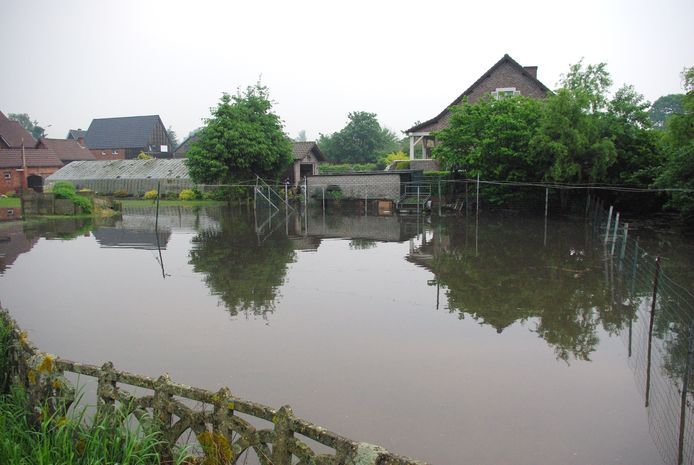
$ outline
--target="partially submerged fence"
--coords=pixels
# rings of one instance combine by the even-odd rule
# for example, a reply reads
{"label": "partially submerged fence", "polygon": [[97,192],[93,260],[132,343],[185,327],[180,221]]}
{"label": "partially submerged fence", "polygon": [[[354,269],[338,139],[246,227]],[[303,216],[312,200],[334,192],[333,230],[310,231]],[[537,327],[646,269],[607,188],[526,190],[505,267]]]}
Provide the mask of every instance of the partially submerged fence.
{"label": "partially submerged fence", "polygon": [[[260,465],[426,465],[420,462],[393,454],[378,446],[350,440],[295,416],[288,405],[276,409],[233,396],[226,387],[216,392],[175,383],[166,374],[156,379],[117,370],[110,361],[100,367],[66,360],[38,350],[5,311],[0,311],[0,322],[10,328],[11,338],[9,364],[11,377],[25,389],[31,409],[57,408],[64,399],[68,405],[75,401],[75,388],[65,377],[70,374],[97,379],[96,418],[105,418],[118,407],[126,410],[123,418],[134,417],[138,422],[149,417],[160,428],[164,443],[161,453],[163,458],[171,457],[173,450],[186,433],[192,431],[198,439],[204,434],[214,438],[216,444],[225,446],[232,451],[229,461],[220,463],[244,463],[252,450]],[[148,390],[149,394],[137,396],[126,390],[126,386]],[[330,452],[320,453],[308,444],[311,440]],[[258,421],[266,423],[266,428],[254,426]],[[186,405],[197,402],[197,408]]]}
{"label": "partially submerged fence", "polygon": [[694,409],[692,405],[694,398],[694,295],[673,281],[663,269],[660,257],[651,255],[639,246],[639,240],[612,206],[608,207],[597,197],[589,197],[586,206],[587,219],[592,223],[599,243],[604,249],[606,278],[613,292],[612,304],[629,313],[628,329],[623,334],[627,346],[629,362],[648,413],[650,431],[659,452],[667,465],[694,464]]}

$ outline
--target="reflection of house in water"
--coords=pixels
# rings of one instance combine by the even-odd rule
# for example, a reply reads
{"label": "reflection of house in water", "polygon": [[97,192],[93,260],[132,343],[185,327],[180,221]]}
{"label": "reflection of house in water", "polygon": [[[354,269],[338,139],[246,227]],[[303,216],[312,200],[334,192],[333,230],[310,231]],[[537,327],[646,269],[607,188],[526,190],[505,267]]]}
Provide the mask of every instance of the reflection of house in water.
{"label": "reflection of house in water", "polygon": [[0,273],[2,273],[15,262],[20,255],[31,250],[34,245],[38,242],[39,236],[28,237],[25,233],[22,224],[15,224],[3,228],[0,232]]}
{"label": "reflection of house in water", "polygon": [[165,249],[172,233],[167,230],[159,230],[156,234],[154,230],[143,230],[115,227],[100,227],[93,231],[94,237],[101,247],[106,248],[127,248],[149,250]]}
{"label": "reflection of house in water", "polygon": [[421,226],[421,219],[396,216],[374,216],[356,215],[352,216],[334,215],[328,215],[324,216],[319,214],[308,218],[306,228],[309,236],[314,236],[330,238],[364,239],[385,242],[402,242],[415,236]]}
{"label": "reflection of house in water", "polygon": [[[189,207],[169,206],[160,206],[158,221],[156,217],[156,205],[151,206],[124,207],[121,221],[110,227],[101,227],[93,231],[94,236],[101,247],[118,247],[150,250],[165,249],[173,231],[181,230],[185,231],[216,230],[220,228],[219,221],[214,218],[217,209],[209,207],[203,210]],[[155,235],[155,225],[158,231]]]}

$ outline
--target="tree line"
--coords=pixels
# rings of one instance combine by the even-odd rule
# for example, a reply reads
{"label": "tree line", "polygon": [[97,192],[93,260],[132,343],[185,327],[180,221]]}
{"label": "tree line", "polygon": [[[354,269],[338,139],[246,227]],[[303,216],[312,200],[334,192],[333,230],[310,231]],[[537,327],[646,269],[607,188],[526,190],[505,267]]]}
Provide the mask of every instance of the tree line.
{"label": "tree line", "polygon": [[495,99],[490,96],[472,104],[465,102],[453,109],[449,127],[438,132],[433,156],[441,161],[442,167],[464,177],[480,176],[485,179],[504,181],[569,183],[574,184],[609,184],[641,188],[685,189],[671,193],[664,200],[666,207],[678,210],[685,218],[694,219],[694,123],[694,68],[685,69],[682,75],[686,94],[665,97],[652,106],[631,85],[624,85],[609,97],[612,80],[605,64],[587,65],[580,62],[571,66],[569,72],[561,77],[560,88],[543,100],[535,100],[522,96]]}

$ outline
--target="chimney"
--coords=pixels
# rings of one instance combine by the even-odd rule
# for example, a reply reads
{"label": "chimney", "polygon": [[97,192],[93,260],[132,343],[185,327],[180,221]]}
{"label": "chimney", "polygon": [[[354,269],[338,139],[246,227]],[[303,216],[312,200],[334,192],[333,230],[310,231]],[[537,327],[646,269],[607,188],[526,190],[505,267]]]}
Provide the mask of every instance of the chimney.
{"label": "chimney", "polygon": [[524,66],[524,68],[533,78],[537,79],[537,71],[538,67],[536,66]]}

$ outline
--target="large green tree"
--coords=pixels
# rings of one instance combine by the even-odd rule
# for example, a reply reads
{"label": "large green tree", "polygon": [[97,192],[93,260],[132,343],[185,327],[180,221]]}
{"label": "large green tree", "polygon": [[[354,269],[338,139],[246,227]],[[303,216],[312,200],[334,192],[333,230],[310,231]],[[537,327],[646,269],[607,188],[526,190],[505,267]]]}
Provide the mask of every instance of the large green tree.
{"label": "large green tree", "polygon": [[19,122],[21,126],[31,133],[33,137],[37,140],[45,136],[45,132],[44,128],[39,125],[38,121],[32,120],[30,116],[26,113],[9,113],[8,116],[9,119]]}
{"label": "large green tree", "polygon": [[670,94],[668,95],[662,96],[654,102],[649,111],[649,117],[654,127],[661,129],[665,127],[665,124],[668,118],[674,114],[681,114],[683,110],[683,106],[682,104],[684,96],[683,94]]}
{"label": "large green tree", "polygon": [[318,143],[321,150],[332,163],[371,163],[376,162],[378,158],[389,152],[397,150],[399,144],[397,135],[379,124],[376,114],[362,111],[348,113],[349,122],[343,129],[330,135],[321,134]]}
{"label": "large green tree", "polygon": [[206,120],[205,126],[199,131],[197,140],[191,145],[186,162],[192,179],[198,183],[225,183],[252,178],[256,175],[271,178],[279,175],[292,163],[292,149],[290,140],[283,131],[282,121],[272,110],[272,105],[267,88],[258,84],[232,96],[224,93],[217,107],[212,109],[212,117]]}
{"label": "large green tree", "polygon": [[682,76],[686,93],[682,102],[682,113],[673,115],[668,119],[664,138],[666,149],[668,153],[668,160],[661,174],[656,181],[656,185],[662,188],[679,189],[671,192],[668,206],[679,211],[687,221],[694,222],[694,67],[684,69]]}
{"label": "large green tree", "polygon": [[537,181],[542,179],[548,167],[548,160],[532,155],[529,150],[529,143],[539,127],[542,111],[540,101],[520,96],[501,99],[485,98],[473,104],[465,102],[461,105],[453,108],[448,127],[437,133],[438,144],[434,150],[434,155],[446,169],[459,172],[468,177],[473,177],[479,174],[483,179]]}

